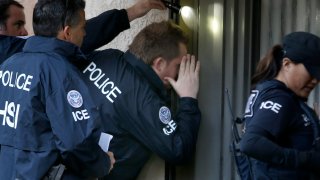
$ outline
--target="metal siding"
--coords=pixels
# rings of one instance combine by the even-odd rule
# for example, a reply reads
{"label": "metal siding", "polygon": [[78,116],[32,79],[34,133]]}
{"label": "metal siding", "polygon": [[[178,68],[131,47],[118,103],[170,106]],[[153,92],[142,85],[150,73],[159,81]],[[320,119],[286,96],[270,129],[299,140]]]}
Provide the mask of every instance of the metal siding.
{"label": "metal siding", "polygon": [[196,155],[195,170],[195,175],[194,179],[221,179],[221,156],[222,130],[221,128],[222,110],[221,106],[223,93],[222,83],[223,63],[223,9],[224,1],[220,0],[216,0],[214,1],[200,1],[199,39],[199,45],[198,52],[201,63],[201,84],[199,96],[200,106],[203,118],[201,124]]}
{"label": "metal siding", "polygon": [[[243,110],[249,89],[250,76],[251,72],[251,60],[250,56],[251,52],[251,11],[252,1],[248,0],[213,0],[209,1],[199,1],[200,15],[199,23],[198,50],[199,58],[201,62],[201,84],[199,96],[199,102],[203,117],[200,130],[195,161],[195,173],[193,179],[197,180],[216,179],[222,180],[239,179],[236,173],[232,157],[229,148],[231,137],[231,116],[228,108],[226,104],[226,98],[224,92],[225,88],[228,88],[232,97],[233,108],[236,115],[241,115]],[[212,25],[211,19],[221,22],[218,30],[212,31],[208,25]]]}

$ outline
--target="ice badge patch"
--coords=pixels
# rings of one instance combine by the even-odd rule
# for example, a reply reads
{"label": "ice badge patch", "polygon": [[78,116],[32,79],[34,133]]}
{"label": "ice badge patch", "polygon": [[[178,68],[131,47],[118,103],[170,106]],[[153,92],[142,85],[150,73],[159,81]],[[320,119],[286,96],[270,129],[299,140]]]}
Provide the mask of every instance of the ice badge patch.
{"label": "ice badge patch", "polygon": [[160,108],[159,113],[159,119],[160,119],[162,123],[167,124],[171,121],[171,113],[169,109],[170,108],[168,108],[164,106]]}
{"label": "ice badge patch", "polygon": [[78,91],[74,90],[70,90],[72,91],[69,91],[67,95],[67,99],[69,103],[72,107],[77,108],[81,107],[83,103],[83,100],[81,95]]}

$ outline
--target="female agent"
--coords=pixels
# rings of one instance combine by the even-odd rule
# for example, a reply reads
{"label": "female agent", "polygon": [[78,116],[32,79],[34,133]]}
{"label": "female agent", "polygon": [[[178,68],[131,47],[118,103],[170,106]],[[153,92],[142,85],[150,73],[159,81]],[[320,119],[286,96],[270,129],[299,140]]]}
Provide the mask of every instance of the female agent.
{"label": "female agent", "polygon": [[259,63],[255,74],[252,80],[252,90],[246,106],[244,134],[240,146],[241,151],[250,157],[249,159],[252,165],[253,179],[285,179],[292,180],[297,179],[302,180],[316,178],[316,172],[320,170],[320,151],[316,147],[315,136],[319,133],[313,130],[319,128],[318,119],[314,114],[313,110],[305,104],[310,93],[318,83],[320,79],[320,38],[312,34],[305,32],[295,32],[285,36],[283,40],[283,45],[277,45],[273,47]]}

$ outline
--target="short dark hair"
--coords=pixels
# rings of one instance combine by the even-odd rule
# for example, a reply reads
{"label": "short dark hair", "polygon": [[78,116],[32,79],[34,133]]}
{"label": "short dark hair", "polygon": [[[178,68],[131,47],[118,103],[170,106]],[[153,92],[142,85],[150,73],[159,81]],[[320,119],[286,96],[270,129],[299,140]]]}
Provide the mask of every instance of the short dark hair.
{"label": "short dark hair", "polygon": [[137,57],[143,60],[147,64],[152,65],[153,61],[158,57],[162,57],[167,60],[170,60],[179,56],[180,52],[180,43],[187,45],[188,41],[188,37],[179,26],[170,21],[163,21],[161,22],[153,23],[147,26],[138,33],[129,47],[129,51]]}
{"label": "short dark hair", "polygon": [[16,6],[22,9],[24,8],[23,5],[22,5],[18,2],[14,0],[0,0],[0,28],[2,29],[6,29],[6,24],[7,20],[9,17],[8,11],[11,5]]}
{"label": "short dark hair", "polygon": [[84,10],[85,6],[85,0],[38,0],[35,6],[33,13],[33,27],[35,35],[51,37],[56,37],[59,31],[63,29],[66,26],[74,26],[78,24],[80,20],[80,16],[79,11]]}

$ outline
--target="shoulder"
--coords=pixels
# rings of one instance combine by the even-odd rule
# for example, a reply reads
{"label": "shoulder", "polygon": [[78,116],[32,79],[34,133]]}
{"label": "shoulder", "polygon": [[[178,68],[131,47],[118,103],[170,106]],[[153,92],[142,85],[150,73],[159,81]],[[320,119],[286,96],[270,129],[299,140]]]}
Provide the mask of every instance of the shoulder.
{"label": "shoulder", "polygon": [[286,102],[291,104],[292,103],[296,102],[297,98],[292,91],[285,86],[286,85],[281,82],[276,80],[272,80],[263,83],[257,86],[258,87],[254,90],[257,94],[257,97],[260,101],[273,100],[281,102]]}
{"label": "shoulder", "polygon": [[25,43],[28,37],[22,37],[10,36],[0,35],[0,42],[13,43]]}
{"label": "shoulder", "polygon": [[87,57],[89,60],[97,62],[98,61],[104,61],[110,59],[118,58],[124,54],[122,51],[115,49],[105,49],[107,50],[95,51],[87,55]]}
{"label": "shoulder", "polygon": [[38,55],[34,54],[34,59],[39,59],[38,65],[42,72],[42,75],[47,75],[50,77],[54,78],[58,78],[62,80],[69,79],[74,79],[78,77],[79,75],[79,70],[72,64],[68,61],[67,57],[65,57],[59,54],[55,53],[39,53]]}
{"label": "shoulder", "polygon": [[252,112],[256,111],[267,112],[278,114],[281,113],[289,113],[297,110],[298,104],[297,98],[295,97],[291,91],[285,88],[273,87],[272,88],[264,89],[260,89],[258,88],[254,90],[252,90],[247,102],[245,113],[245,117],[252,117],[254,113]]}

